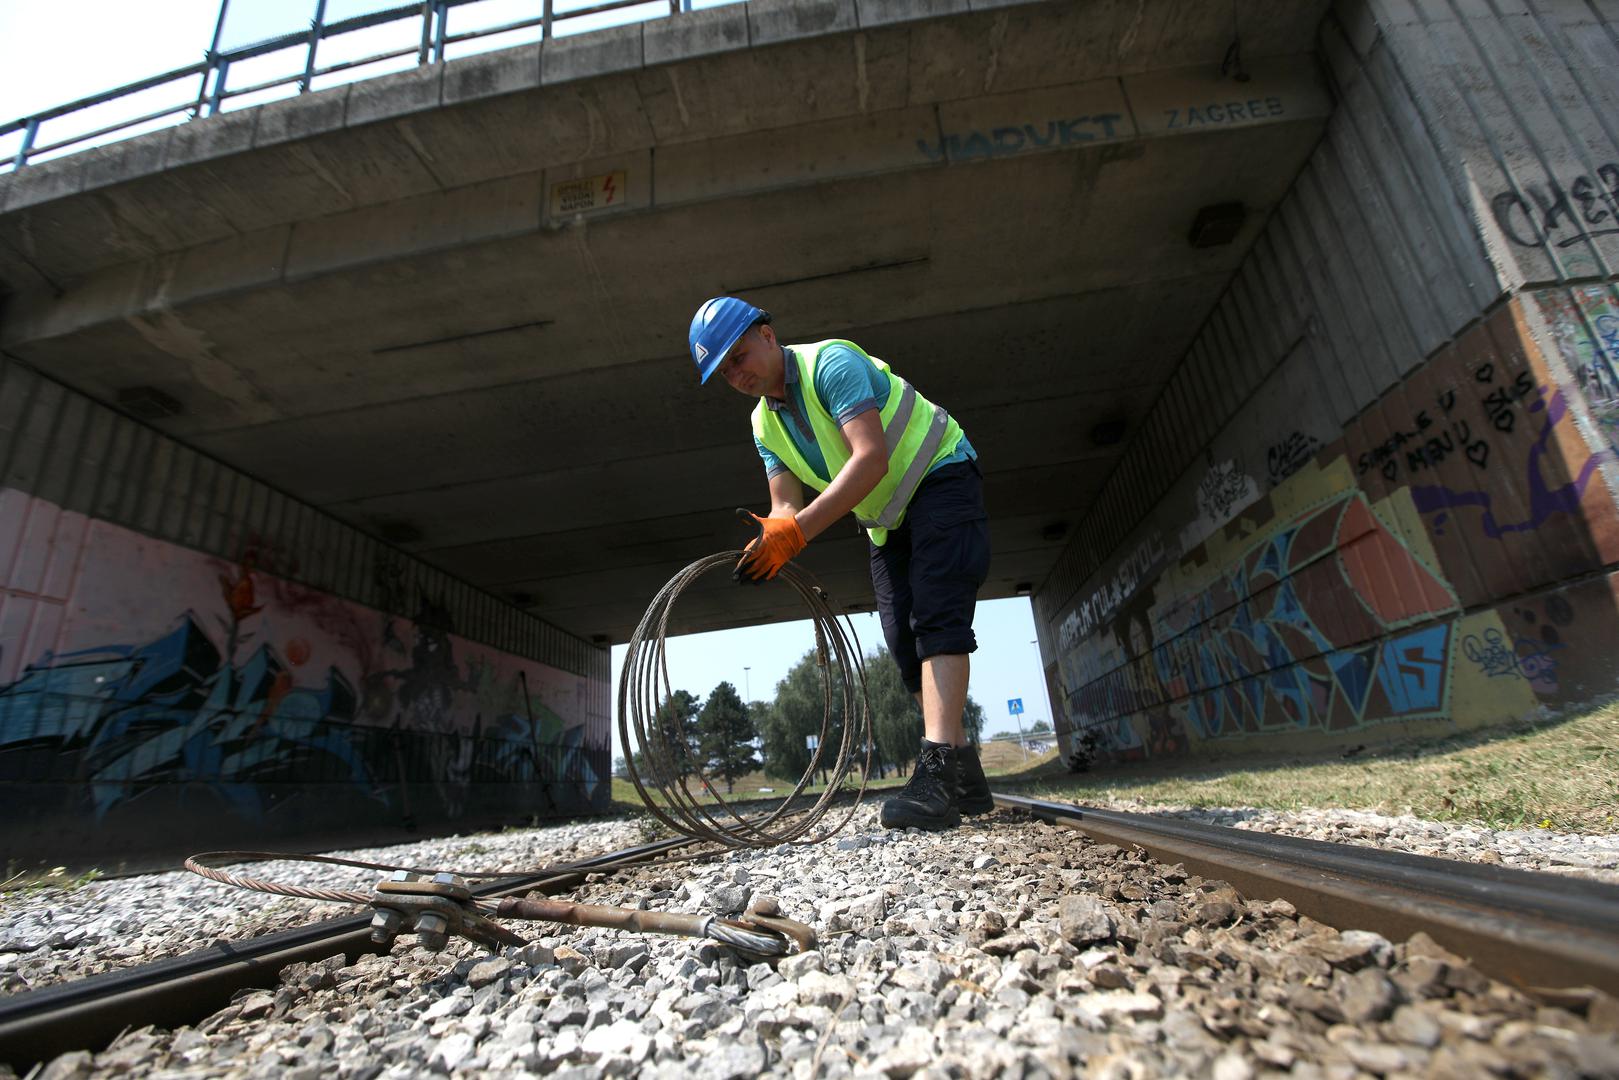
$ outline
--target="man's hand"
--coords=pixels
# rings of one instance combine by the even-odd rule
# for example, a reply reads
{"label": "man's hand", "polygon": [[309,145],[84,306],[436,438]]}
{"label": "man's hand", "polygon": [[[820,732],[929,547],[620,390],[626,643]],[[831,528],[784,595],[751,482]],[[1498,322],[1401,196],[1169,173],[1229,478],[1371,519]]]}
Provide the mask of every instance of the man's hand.
{"label": "man's hand", "polygon": [[748,544],[736,568],[737,580],[757,583],[774,578],[784,565],[804,549],[807,541],[793,514],[763,518],[741,509],[739,515],[745,515],[757,524],[761,534]]}

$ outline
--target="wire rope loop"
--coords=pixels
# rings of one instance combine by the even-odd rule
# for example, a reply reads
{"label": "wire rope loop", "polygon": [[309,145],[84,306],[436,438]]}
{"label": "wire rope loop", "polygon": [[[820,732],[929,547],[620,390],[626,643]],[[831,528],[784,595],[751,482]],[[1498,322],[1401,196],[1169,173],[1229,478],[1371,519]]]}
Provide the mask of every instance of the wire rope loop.
{"label": "wire rope loop", "polygon": [[[823,712],[819,738],[803,776],[781,801],[762,810],[746,810],[722,797],[684,735],[661,708],[673,693],[664,647],[672,610],[683,592],[705,574],[719,570],[730,573],[743,552],[728,550],[694,561],[672,577],[653,599],[629,641],[619,684],[618,726],[627,772],[647,810],[668,828],[694,839],[734,848],[817,843],[837,833],[852,819],[864,794],[872,749],[871,719],[862,654],[851,620],[838,612],[812,575],[789,562],[776,577],[796,591],[810,613],[821,680]],[[847,812],[830,825],[821,824],[840,794],[849,790],[856,792]],[[806,795],[816,773],[826,770],[830,781],[818,795]]]}

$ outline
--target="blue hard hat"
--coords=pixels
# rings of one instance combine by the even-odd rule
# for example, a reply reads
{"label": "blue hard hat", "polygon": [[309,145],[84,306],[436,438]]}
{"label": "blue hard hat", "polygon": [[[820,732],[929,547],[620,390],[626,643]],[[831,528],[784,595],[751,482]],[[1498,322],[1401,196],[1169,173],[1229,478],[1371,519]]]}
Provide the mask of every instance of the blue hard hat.
{"label": "blue hard hat", "polygon": [[755,324],[770,321],[770,314],[736,297],[722,296],[707,300],[697,311],[690,324],[688,344],[702,383],[706,382],[738,339]]}

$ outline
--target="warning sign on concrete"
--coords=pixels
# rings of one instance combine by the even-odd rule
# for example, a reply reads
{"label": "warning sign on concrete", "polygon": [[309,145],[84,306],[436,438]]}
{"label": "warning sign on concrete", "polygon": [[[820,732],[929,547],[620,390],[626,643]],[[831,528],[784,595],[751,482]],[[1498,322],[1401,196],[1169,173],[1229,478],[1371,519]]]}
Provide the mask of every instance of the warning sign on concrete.
{"label": "warning sign on concrete", "polygon": [[560,182],[552,185],[550,192],[550,212],[553,217],[615,207],[626,201],[626,172],[622,169],[605,174]]}

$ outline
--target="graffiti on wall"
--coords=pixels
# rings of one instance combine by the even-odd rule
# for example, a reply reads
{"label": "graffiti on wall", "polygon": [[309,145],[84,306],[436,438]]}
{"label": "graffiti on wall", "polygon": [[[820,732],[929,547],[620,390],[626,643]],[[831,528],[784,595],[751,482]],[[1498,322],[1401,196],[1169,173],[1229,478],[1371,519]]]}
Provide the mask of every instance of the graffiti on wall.
{"label": "graffiti on wall", "polygon": [[[473,784],[579,781],[587,798],[599,782],[595,760],[604,749],[587,739],[581,709],[589,692],[584,679],[459,638],[445,607],[421,593],[408,621],[263,572],[253,551],[232,564],[96,521],[87,532],[83,572],[64,608],[71,612],[52,641],[0,687],[0,779],[71,779],[82,783],[88,807],[101,819],[164,785],[197,785],[235,816],[257,822],[268,812],[277,783],[338,783],[366,802],[394,811],[452,819],[463,813]],[[400,806],[406,784],[430,795],[433,805]]]}
{"label": "graffiti on wall", "polygon": [[1075,717],[1083,723],[1096,718],[1162,710],[1202,738],[1313,728],[1326,731],[1349,730],[1374,720],[1444,714],[1450,645],[1448,624],[1431,620],[1457,610],[1456,594],[1425,558],[1411,551],[1373,512],[1363,494],[1351,490],[1295,518],[1283,521],[1227,562],[1207,571],[1208,583],[1135,618],[1121,619],[1119,655],[1135,657],[1129,678],[1093,681],[1073,699]]}
{"label": "graffiti on wall", "polygon": [[916,140],[916,147],[926,160],[958,162],[1005,157],[1037,150],[1066,147],[1101,140],[1111,140],[1129,133],[1120,129],[1122,114],[1110,112],[1042,120],[1035,122],[943,133],[937,140]]}
{"label": "graffiti on wall", "polygon": [[1197,484],[1194,495],[1196,517],[1180,532],[1181,551],[1190,550],[1231,519],[1259,495],[1258,487],[1254,479],[1239,468],[1234,460],[1211,464]]}
{"label": "graffiti on wall", "polygon": [[1091,632],[1101,622],[1105,620],[1136,592],[1141,582],[1159,569],[1164,559],[1162,541],[1158,534],[1154,533],[1141,540],[1119,564],[1110,577],[1078,604],[1059,626],[1058,637],[1061,649],[1067,649]]}
{"label": "graffiti on wall", "polygon": [[[1619,509],[1592,479],[1615,453],[1574,429],[1579,389],[1559,382],[1525,332],[1520,310],[1508,305],[1369,409],[1333,444],[1293,453],[1284,439],[1269,456],[1287,476],[1252,502],[1230,479],[1241,471],[1227,465],[1200,475],[1194,498],[1199,519],[1228,518],[1195,547],[1185,545],[1057,658],[1065,736],[1094,733],[1115,758],[1153,756],[1188,744],[1284,732],[1330,736],[1403,721],[1443,725],[1518,714],[1615,682],[1608,641],[1619,624],[1604,578],[1571,584],[1619,558]],[[1590,331],[1560,339],[1566,361],[1607,362],[1609,345]],[[1609,307],[1590,296],[1579,325],[1592,329]],[[1574,633],[1574,593],[1586,596],[1584,621]],[[1583,377],[1582,386],[1606,387],[1605,375]],[[1587,399],[1595,417],[1605,398]],[[1521,599],[1490,606],[1504,594]]]}
{"label": "graffiti on wall", "polygon": [[1303,468],[1314,457],[1321,447],[1321,441],[1314,436],[1294,430],[1267,448],[1267,473],[1270,486],[1275,487]]}
{"label": "graffiti on wall", "polygon": [[1534,300],[1547,324],[1558,352],[1577,382],[1579,391],[1593,421],[1611,450],[1619,450],[1619,299],[1612,285],[1588,285],[1534,293]]}
{"label": "graffiti on wall", "polygon": [[1597,236],[1619,234],[1619,163],[1609,162],[1596,167],[1595,175],[1580,174],[1565,184],[1555,179],[1501,191],[1491,198],[1491,210],[1497,225],[1510,241],[1520,246],[1565,248]]}

